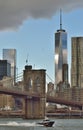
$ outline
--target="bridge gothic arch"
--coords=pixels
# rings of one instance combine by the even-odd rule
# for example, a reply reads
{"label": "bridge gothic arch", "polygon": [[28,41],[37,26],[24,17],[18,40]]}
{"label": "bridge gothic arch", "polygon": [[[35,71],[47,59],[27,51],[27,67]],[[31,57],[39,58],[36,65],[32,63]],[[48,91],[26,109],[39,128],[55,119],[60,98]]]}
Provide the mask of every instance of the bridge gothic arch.
{"label": "bridge gothic arch", "polygon": [[36,77],[34,83],[35,81],[35,91],[40,92],[40,85],[41,87],[40,83],[41,85],[41,80],[39,76]]}
{"label": "bridge gothic arch", "polygon": [[33,81],[31,77],[29,77],[28,80],[27,85],[28,89],[32,89],[33,83]]}

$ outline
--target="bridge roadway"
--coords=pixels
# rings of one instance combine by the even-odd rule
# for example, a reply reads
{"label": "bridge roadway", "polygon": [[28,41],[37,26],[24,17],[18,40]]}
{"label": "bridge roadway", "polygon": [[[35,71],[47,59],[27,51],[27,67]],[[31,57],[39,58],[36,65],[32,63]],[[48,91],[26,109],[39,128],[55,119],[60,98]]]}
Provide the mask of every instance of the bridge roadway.
{"label": "bridge roadway", "polygon": [[[30,98],[28,99],[32,98],[36,99],[40,99],[41,95],[37,93],[32,92],[34,93],[32,93],[24,91],[17,90],[5,88],[1,88],[0,86],[0,94],[4,94],[16,96],[24,98]],[[64,105],[75,107],[78,107],[82,109],[83,103],[82,102],[70,101],[64,99],[58,98],[52,96],[48,96],[47,94],[46,98],[46,102],[54,103]]]}
{"label": "bridge roadway", "polygon": [[69,101],[71,100],[67,100],[62,98],[58,98],[51,96],[47,96],[46,101],[49,102],[50,102],[62,105],[70,106],[75,107],[79,107],[81,110],[83,106],[83,102],[71,101],[73,100]]}
{"label": "bridge roadway", "polygon": [[36,98],[39,99],[40,97],[41,96],[37,93],[32,92],[34,93],[32,93],[24,91],[14,89],[2,88],[0,86],[0,94],[12,95],[15,96],[25,98],[30,98],[28,99],[32,98]]}

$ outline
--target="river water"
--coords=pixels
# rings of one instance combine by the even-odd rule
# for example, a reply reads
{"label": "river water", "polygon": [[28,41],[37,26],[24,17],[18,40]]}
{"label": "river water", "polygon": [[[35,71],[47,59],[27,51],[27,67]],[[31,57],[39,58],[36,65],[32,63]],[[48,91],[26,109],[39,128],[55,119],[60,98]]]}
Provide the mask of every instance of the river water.
{"label": "river water", "polygon": [[40,121],[38,120],[26,120],[19,118],[0,118],[0,130],[83,130],[83,119],[54,119],[54,118],[51,120],[55,120],[55,123],[53,127],[46,127],[37,125],[36,123]]}

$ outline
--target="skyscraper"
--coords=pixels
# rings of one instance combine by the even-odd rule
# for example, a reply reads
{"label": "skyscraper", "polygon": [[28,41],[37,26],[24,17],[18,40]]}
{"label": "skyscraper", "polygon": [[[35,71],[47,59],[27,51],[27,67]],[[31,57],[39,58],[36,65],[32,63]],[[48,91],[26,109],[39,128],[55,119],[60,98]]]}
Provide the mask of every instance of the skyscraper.
{"label": "skyscraper", "polygon": [[10,77],[11,75],[11,67],[10,63],[7,62],[7,60],[0,60],[0,80],[2,80],[4,76],[6,76]]}
{"label": "skyscraper", "polygon": [[15,82],[16,78],[16,49],[3,49],[3,59],[8,61],[11,65],[11,77],[13,77]]}
{"label": "skyscraper", "polygon": [[63,77],[62,79],[62,68],[63,64],[67,64],[67,35],[66,31],[62,29],[62,14],[60,9],[60,29],[56,31],[58,32],[55,33],[55,84],[58,84],[61,80],[62,82]]}
{"label": "skyscraper", "polygon": [[71,86],[74,87],[78,87],[83,88],[83,37],[72,37],[71,42],[72,40],[72,54],[71,69]]}

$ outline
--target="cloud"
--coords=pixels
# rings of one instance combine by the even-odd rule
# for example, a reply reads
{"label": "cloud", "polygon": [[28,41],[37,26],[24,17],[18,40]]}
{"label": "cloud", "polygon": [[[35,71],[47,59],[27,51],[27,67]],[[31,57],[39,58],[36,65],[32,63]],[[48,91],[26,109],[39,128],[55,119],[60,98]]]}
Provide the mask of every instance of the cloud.
{"label": "cloud", "polygon": [[0,30],[9,30],[16,29],[27,19],[31,18],[35,19],[42,18],[49,18],[53,16],[60,8],[64,9],[64,11],[65,11],[81,7],[83,7],[83,0],[0,0]]}

